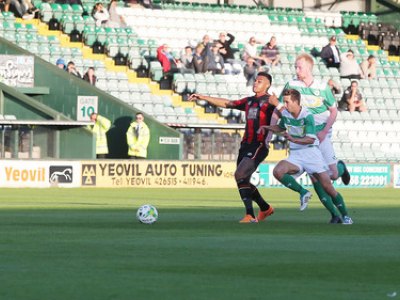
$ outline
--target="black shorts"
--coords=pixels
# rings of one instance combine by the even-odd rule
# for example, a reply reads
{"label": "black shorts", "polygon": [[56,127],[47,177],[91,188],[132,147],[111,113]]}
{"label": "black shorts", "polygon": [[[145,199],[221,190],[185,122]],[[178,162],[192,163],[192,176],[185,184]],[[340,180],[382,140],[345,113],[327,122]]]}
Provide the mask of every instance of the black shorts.
{"label": "black shorts", "polygon": [[246,144],[248,143],[242,143],[239,152],[237,161],[237,165],[240,165],[239,164],[244,157],[247,157],[253,159],[256,167],[268,156],[269,150],[263,143],[257,142],[259,143]]}

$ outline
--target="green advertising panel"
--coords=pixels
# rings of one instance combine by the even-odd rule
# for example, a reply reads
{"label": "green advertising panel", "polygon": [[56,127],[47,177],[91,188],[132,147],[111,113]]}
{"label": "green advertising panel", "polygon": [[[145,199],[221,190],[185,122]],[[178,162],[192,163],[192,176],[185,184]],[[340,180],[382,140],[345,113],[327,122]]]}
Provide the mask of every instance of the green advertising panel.
{"label": "green advertising panel", "polygon": [[[387,187],[390,183],[390,164],[348,164],[347,167],[351,175],[350,185],[346,186],[342,183],[340,178],[334,182],[334,187],[347,188],[372,188]],[[284,187],[281,183],[274,178],[273,173],[274,164],[261,164],[256,172],[252,175],[252,183],[259,187]],[[296,180],[304,186],[312,186],[309,176],[304,173]]]}

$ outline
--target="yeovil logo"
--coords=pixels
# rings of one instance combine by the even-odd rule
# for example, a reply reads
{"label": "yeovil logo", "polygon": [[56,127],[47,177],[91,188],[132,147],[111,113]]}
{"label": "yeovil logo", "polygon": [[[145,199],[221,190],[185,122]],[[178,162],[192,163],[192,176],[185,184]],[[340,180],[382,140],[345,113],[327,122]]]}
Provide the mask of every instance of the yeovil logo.
{"label": "yeovil logo", "polygon": [[72,166],[50,166],[49,178],[49,182],[52,183],[72,183],[73,179],[73,170]]}

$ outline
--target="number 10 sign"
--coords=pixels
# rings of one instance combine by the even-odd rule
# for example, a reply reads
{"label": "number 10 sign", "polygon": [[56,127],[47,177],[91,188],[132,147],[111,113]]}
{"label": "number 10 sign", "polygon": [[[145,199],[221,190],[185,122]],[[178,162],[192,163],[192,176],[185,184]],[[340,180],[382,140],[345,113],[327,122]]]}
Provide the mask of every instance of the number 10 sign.
{"label": "number 10 sign", "polygon": [[96,96],[78,96],[77,101],[77,121],[88,121],[90,120],[90,116],[93,112],[97,112],[98,104],[98,97]]}

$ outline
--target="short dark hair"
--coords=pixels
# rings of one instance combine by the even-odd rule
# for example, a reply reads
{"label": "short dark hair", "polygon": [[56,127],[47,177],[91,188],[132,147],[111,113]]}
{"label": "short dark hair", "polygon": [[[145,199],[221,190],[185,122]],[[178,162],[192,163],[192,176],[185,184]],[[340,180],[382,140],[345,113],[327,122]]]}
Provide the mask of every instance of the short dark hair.
{"label": "short dark hair", "polygon": [[351,80],[351,85],[354,83],[356,83],[358,87],[358,81],[354,80],[352,82]]}
{"label": "short dark hair", "polygon": [[370,59],[372,59],[376,57],[373,55],[369,55],[368,57],[368,61]]}
{"label": "short dark hair", "polygon": [[287,89],[283,91],[283,95],[286,96],[290,96],[291,100],[292,100],[300,104],[301,96],[300,92],[295,89]]}
{"label": "short dark hair", "polygon": [[256,75],[259,76],[261,76],[266,77],[269,81],[272,86],[272,77],[269,73],[265,72],[260,72]]}

